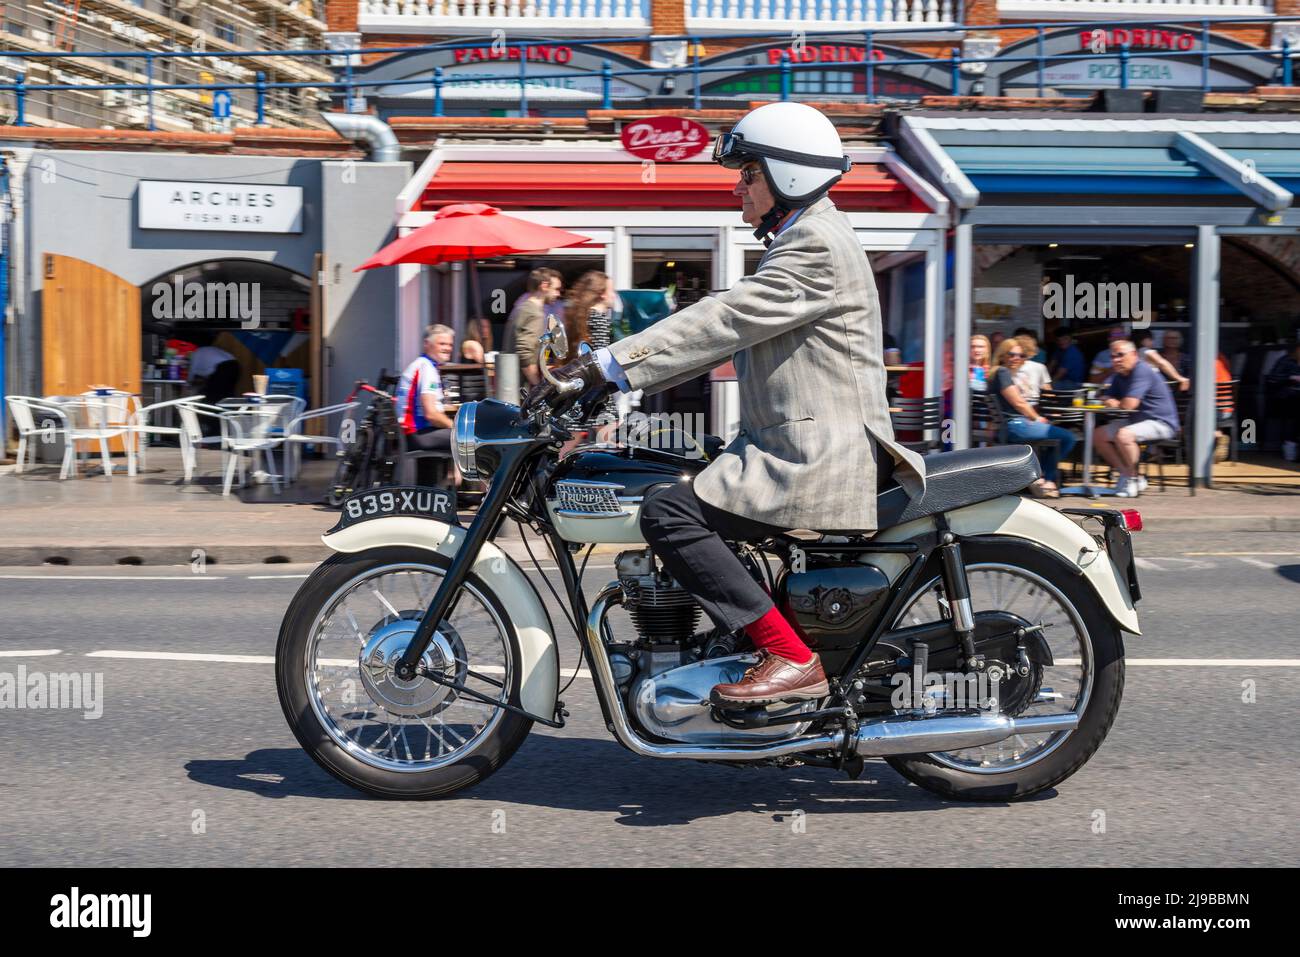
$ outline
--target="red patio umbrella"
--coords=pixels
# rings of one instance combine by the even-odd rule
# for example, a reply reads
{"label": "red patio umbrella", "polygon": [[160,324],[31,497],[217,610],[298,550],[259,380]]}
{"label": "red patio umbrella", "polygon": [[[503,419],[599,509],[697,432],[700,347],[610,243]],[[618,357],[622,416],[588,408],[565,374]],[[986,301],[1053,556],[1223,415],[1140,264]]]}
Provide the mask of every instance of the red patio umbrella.
{"label": "red patio umbrella", "polygon": [[437,212],[433,221],[388,244],[354,271],[403,263],[435,265],[440,263],[470,260],[577,245],[590,242],[588,237],[503,214],[498,208],[483,203],[463,203],[445,206]]}

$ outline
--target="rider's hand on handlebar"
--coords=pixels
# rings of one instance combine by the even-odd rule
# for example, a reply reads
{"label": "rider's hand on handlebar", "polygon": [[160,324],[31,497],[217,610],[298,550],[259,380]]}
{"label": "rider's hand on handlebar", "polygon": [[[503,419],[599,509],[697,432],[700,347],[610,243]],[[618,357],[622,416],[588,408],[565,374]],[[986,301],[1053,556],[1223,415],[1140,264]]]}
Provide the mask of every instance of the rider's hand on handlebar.
{"label": "rider's hand on handlebar", "polygon": [[[562,382],[575,381],[580,382],[580,387],[566,393],[576,399],[593,387],[608,383],[593,353],[589,353],[554,370],[553,375]],[[526,396],[524,404],[525,409],[534,407],[537,403],[546,402],[553,404],[560,393],[556,386],[544,379],[541,383],[533,387]]]}

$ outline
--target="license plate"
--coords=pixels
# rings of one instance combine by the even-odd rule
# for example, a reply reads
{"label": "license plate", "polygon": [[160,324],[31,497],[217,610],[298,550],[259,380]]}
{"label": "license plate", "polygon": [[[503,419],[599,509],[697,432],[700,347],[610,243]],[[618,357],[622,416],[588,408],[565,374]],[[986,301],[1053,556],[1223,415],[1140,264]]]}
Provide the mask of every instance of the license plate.
{"label": "license plate", "polygon": [[339,522],[329,531],[332,533],[372,519],[397,516],[427,518],[453,525],[459,525],[454,491],[438,487],[403,487],[396,486],[378,488],[355,493],[343,502]]}

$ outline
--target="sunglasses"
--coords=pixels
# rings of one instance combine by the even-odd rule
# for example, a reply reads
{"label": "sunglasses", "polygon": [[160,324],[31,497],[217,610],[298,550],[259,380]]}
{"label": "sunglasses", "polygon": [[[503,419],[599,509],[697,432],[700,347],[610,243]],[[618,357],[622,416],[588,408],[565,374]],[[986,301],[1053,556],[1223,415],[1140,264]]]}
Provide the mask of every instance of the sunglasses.
{"label": "sunglasses", "polygon": [[748,186],[753,184],[758,177],[761,171],[760,167],[756,166],[742,168],[740,171],[741,180]]}
{"label": "sunglasses", "polygon": [[1024,353],[1016,353],[1012,352],[1007,354],[1007,358],[1024,358]]}

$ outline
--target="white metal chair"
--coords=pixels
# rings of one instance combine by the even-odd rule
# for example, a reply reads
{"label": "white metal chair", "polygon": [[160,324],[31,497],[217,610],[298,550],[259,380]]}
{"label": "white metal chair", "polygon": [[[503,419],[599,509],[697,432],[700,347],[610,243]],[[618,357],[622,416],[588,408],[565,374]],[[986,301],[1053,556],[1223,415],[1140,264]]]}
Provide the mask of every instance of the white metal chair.
{"label": "white metal chair", "polygon": [[186,483],[192,479],[194,464],[193,450],[190,445],[189,432],[184,423],[178,426],[164,426],[150,423],[150,418],[161,409],[179,410],[179,406],[186,403],[202,403],[203,395],[176,398],[137,408],[130,416],[127,427],[134,440],[133,445],[128,448],[128,474],[135,476],[138,464],[140,470],[145,469],[149,436],[174,436],[178,439]]}
{"label": "white metal chair", "polygon": [[[226,437],[231,428],[227,420],[228,410],[217,406],[207,405],[192,398],[188,401],[177,403],[176,408],[183,432],[183,453],[186,457],[184,465],[188,482],[197,468],[197,452],[201,448],[210,444],[224,451],[223,474],[233,455],[225,449]],[[221,430],[216,435],[205,435],[202,428],[203,418],[217,419]],[[228,487],[223,490],[223,494],[229,494]]]}
{"label": "white metal chair", "polygon": [[295,397],[277,396],[259,400],[227,399],[218,404],[223,414],[223,448],[231,454],[226,463],[223,495],[228,495],[238,466],[241,488],[245,483],[244,456],[251,457],[255,471],[259,456],[266,460],[266,473],[279,494],[281,474],[276,472],[273,451],[283,444],[287,418],[301,401]]}
{"label": "white metal chair", "polygon": [[[29,438],[37,437],[46,442],[53,442],[61,435],[65,443],[59,478],[63,480],[76,474],[77,451],[76,443],[82,441],[98,441],[105,476],[111,479],[112,469],[108,440],[121,432],[107,426],[108,410],[100,403],[78,396],[68,397],[62,396],[42,398],[18,396],[8,396],[8,401],[19,430],[18,471],[22,470]],[[34,453],[31,464],[35,464]]]}
{"label": "white metal chair", "polygon": [[[61,481],[65,476],[68,455],[73,448],[70,438],[71,424],[66,412],[59,404],[35,397],[12,395],[5,397],[18,433],[16,472],[23,473],[29,449],[29,439],[36,439],[46,443],[54,443],[61,435],[65,443],[64,459],[60,474]],[[37,465],[35,445],[30,447],[32,467]]]}
{"label": "white metal chair", "polygon": [[80,393],[80,398],[86,400],[85,406],[91,414],[90,426],[112,432],[110,438],[121,437],[128,462],[128,475],[136,475],[135,460],[138,440],[131,428],[132,417],[140,408],[139,398],[135,394],[115,389],[90,389]]}
{"label": "white metal chair", "polygon": [[[308,444],[342,446],[343,442],[342,431],[346,422],[350,421],[348,413],[360,406],[360,402],[352,401],[297,414],[290,421],[285,429],[283,440],[285,447],[282,457],[285,461],[285,482],[295,481],[300,471],[302,446]],[[304,423],[315,420],[328,418],[334,415],[340,415],[339,427],[330,434],[315,435],[304,434],[301,430]]]}

